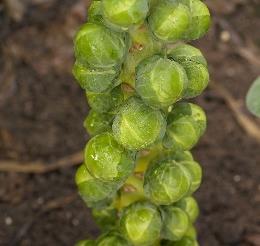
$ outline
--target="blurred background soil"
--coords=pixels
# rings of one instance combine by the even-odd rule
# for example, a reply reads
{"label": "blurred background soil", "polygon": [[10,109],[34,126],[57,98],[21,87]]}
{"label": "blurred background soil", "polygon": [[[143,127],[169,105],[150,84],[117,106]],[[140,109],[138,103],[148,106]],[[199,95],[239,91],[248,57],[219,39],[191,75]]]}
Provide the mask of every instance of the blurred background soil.
{"label": "blurred background soil", "polygon": [[[77,240],[88,237],[95,237],[99,232],[91,217],[90,213],[76,193],[74,182],[75,170],[81,159],[80,153],[88,138],[82,124],[88,110],[84,93],[75,82],[71,75],[73,60],[72,38],[78,28],[86,19],[86,8],[88,0],[5,0],[0,3],[0,245],[55,245],[73,245]],[[260,73],[260,0],[211,0],[207,1],[213,15],[213,25],[209,34],[195,44],[201,48],[208,60],[211,73],[211,86],[196,100],[208,113],[208,131],[194,151],[195,158],[202,163],[204,171],[204,180],[201,188],[196,194],[201,207],[201,215],[197,224],[199,232],[199,240],[202,246],[221,246],[230,245],[241,246],[260,246],[260,148],[259,121],[248,115],[243,105],[244,98],[251,83]],[[55,170],[49,167],[56,164]]]}

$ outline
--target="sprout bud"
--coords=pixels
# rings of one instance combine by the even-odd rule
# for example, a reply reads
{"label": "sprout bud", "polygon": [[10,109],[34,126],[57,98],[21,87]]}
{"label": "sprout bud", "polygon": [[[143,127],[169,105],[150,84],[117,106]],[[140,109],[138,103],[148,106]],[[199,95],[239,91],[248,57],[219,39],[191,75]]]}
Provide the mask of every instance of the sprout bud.
{"label": "sprout bud", "polygon": [[188,80],[189,80],[187,88],[184,95],[185,98],[191,98],[195,97],[199,95],[205,90],[208,85],[209,81],[209,76],[208,69],[204,65],[193,62],[183,62],[181,64],[185,70],[187,74]]}
{"label": "sprout bud", "polygon": [[162,237],[169,240],[173,241],[177,241],[181,239],[185,234],[188,229],[189,225],[189,219],[187,214],[181,209],[177,207],[171,206],[166,206],[162,207],[163,222]]}
{"label": "sprout bud", "polygon": [[182,116],[182,117],[172,120],[172,122],[168,122],[166,133],[163,140],[163,145],[167,148],[169,148],[175,150],[189,150],[198,142],[199,138],[199,130],[198,126],[195,121],[191,116]]}
{"label": "sprout bud", "polygon": [[93,0],[91,4],[88,9],[88,22],[95,23],[103,23],[103,19],[101,5],[101,1],[97,0]]}
{"label": "sprout bud", "polygon": [[185,234],[185,237],[187,237],[191,238],[195,240],[197,239],[197,233],[195,228],[191,223]]}
{"label": "sprout bud", "polygon": [[108,208],[97,209],[99,208],[93,208],[92,210],[92,214],[96,222],[102,230],[105,230],[110,229],[116,225],[117,217],[117,210],[111,207],[106,207]]}
{"label": "sprout bud", "polygon": [[190,194],[194,193],[199,187],[201,183],[202,179],[202,169],[200,165],[197,162],[193,161],[184,161],[179,163],[186,168],[189,172],[191,177],[191,185],[189,193]]}
{"label": "sprout bud", "polygon": [[184,4],[177,0],[161,0],[152,10],[152,12],[148,19],[150,27],[155,36],[160,39],[164,41],[173,42],[183,39],[186,31],[189,26],[190,22],[190,12],[188,7]]}
{"label": "sprout bud", "polygon": [[166,148],[171,148],[175,150],[190,150],[198,141],[201,136],[202,136],[206,129],[206,116],[203,110],[197,105],[190,103],[179,103],[174,106],[173,110],[169,114],[167,120],[168,124],[166,134],[163,140],[163,143]]}
{"label": "sprout bud", "polygon": [[127,46],[125,40],[125,35],[111,31],[111,30],[99,24],[88,23],[83,25],[76,36],[74,43],[75,45],[75,54],[76,58],[79,62],[85,66],[89,67],[106,69],[119,65],[123,60],[126,52]]}
{"label": "sprout bud", "polygon": [[180,241],[168,244],[167,246],[199,246],[198,242],[196,241],[197,240],[189,237],[184,236],[186,237],[183,237]]}
{"label": "sprout bud", "polygon": [[184,161],[193,161],[193,157],[190,151],[179,151],[175,152],[168,156],[169,159],[170,157],[172,161],[173,160],[177,162]]}
{"label": "sprout bud", "polygon": [[94,136],[110,130],[111,130],[112,121],[112,117],[114,116],[107,114],[102,114],[91,110],[86,118],[84,122],[84,126],[89,134],[91,135],[89,136]]}
{"label": "sprout bud", "polygon": [[176,204],[177,207],[179,207],[185,211],[188,215],[190,219],[191,223],[194,223],[198,217],[199,215],[199,208],[197,202],[193,197],[189,196],[182,199],[178,202]]}
{"label": "sprout bud", "polygon": [[176,47],[168,51],[168,57],[179,63],[186,62],[195,62],[204,65],[206,68],[207,66],[207,62],[200,50],[190,45],[186,44],[181,44]]}
{"label": "sprout bud", "polygon": [[111,232],[105,234],[100,237],[97,242],[96,246],[130,246],[126,240],[126,239],[123,238],[119,233],[115,231],[111,231]]}
{"label": "sprout bud", "polygon": [[207,87],[209,80],[209,75],[207,67],[207,63],[204,57],[200,51],[196,48],[189,45],[180,45],[168,51],[168,56],[175,61],[182,65],[185,70],[187,74],[188,80],[189,80],[187,88],[184,94],[185,98],[190,98],[195,97],[201,94],[203,90]]}
{"label": "sprout bud", "polygon": [[164,135],[165,131],[166,122],[161,112],[153,109],[147,106],[139,99],[135,97],[132,97],[125,102],[116,116],[113,123],[112,129],[116,140],[126,148],[130,150],[139,150],[149,146],[159,139]]}
{"label": "sprout bud", "polygon": [[131,25],[137,24],[141,24],[144,20],[145,19],[149,9],[148,8],[148,0],[102,0],[102,4],[103,16],[105,20],[109,23],[110,23],[123,30],[127,30]]}
{"label": "sprout bud", "polygon": [[202,108],[196,104],[183,102],[175,105],[172,111],[169,115],[168,118],[168,122],[171,122],[175,120],[176,119],[186,116],[190,116],[194,119],[198,126],[199,132],[199,136],[202,136],[204,133],[206,129],[207,123],[206,115]]}
{"label": "sprout bud", "polygon": [[110,184],[102,182],[92,177],[86,168],[85,165],[81,165],[78,169],[76,173],[75,179],[79,192],[79,193],[82,198],[87,204],[87,205],[91,207],[96,205],[96,203],[101,203],[108,198],[110,198],[115,194],[116,190],[116,189],[115,185]]}
{"label": "sprout bud", "polygon": [[122,216],[120,220],[120,227],[122,232],[125,236],[133,245],[138,245],[142,246],[146,245],[150,245],[154,243],[159,239],[162,225],[161,216],[156,206],[148,202],[136,202],[127,207],[123,212]]}
{"label": "sprout bud", "polygon": [[135,164],[134,158],[133,154],[126,150],[118,144],[111,133],[104,133],[99,135],[98,135],[91,139],[86,146],[84,155],[85,157],[85,164],[90,173],[96,178],[103,181],[113,181],[121,183],[123,181],[131,174],[134,168]]}
{"label": "sprout bud", "polygon": [[160,151],[160,153],[156,156],[155,157],[151,162],[151,164],[156,162],[169,161],[174,161],[178,162],[185,161],[192,161],[194,160],[192,155],[190,151],[175,151],[167,150],[163,149],[165,150]]}
{"label": "sprout bud", "polygon": [[149,167],[145,175],[144,182],[144,187],[145,195],[155,203],[159,205],[169,205],[180,200],[182,198],[189,192],[191,183],[191,177],[189,171],[182,165],[174,161],[166,161],[155,163]]}
{"label": "sprout bud", "polygon": [[205,35],[209,29],[211,22],[210,12],[205,3],[204,3],[200,0],[184,0],[189,7],[191,15],[191,18],[190,25],[187,32],[185,34],[185,39],[190,40],[194,40],[199,38]]}
{"label": "sprout bud", "polygon": [[83,65],[78,62],[77,61],[74,65],[73,70],[73,74],[79,84],[84,90],[92,92],[103,92],[109,89],[113,86],[115,82],[114,82],[119,73],[118,74],[118,69],[113,68],[109,68],[105,70],[99,69],[91,69]]}
{"label": "sprout bud", "polygon": [[145,60],[138,65],[137,70],[136,88],[137,92],[147,104],[153,107],[158,108],[163,108],[167,107],[171,105],[181,98],[183,92],[186,87],[188,82],[186,74],[184,69],[177,63],[168,59],[166,59],[156,55]]}
{"label": "sprout bud", "polygon": [[108,92],[100,93],[90,92],[86,92],[86,94],[89,106],[94,110],[97,112],[101,113],[108,112],[112,112],[115,110],[123,103],[124,97],[123,93],[121,89],[121,86],[116,86],[112,91]]}

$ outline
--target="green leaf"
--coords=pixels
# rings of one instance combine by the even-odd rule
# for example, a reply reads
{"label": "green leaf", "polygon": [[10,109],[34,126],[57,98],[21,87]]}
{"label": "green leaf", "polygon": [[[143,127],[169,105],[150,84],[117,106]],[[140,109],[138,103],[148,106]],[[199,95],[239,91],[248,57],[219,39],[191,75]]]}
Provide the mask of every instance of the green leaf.
{"label": "green leaf", "polygon": [[251,113],[258,117],[260,117],[260,75],[253,83],[250,88],[247,94],[246,99],[246,103],[247,107]]}

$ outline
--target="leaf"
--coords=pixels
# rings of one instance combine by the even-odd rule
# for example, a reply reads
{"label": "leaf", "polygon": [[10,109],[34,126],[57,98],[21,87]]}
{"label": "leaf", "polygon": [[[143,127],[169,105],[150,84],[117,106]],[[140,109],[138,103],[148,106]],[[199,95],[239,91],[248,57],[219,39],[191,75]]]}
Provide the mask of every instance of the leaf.
{"label": "leaf", "polygon": [[250,88],[247,94],[246,99],[246,103],[247,107],[251,113],[258,117],[260,117],[260,75],[253,83]]}

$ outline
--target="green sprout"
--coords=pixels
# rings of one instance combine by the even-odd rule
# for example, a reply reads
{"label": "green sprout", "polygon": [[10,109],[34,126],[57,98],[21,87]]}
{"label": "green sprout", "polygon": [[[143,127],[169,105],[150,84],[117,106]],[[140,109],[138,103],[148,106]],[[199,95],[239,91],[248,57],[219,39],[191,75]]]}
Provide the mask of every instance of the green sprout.
{"label": "green sprout", "polygon": [[173,160],[171,161],[167,161],[155,163],[149,167],[145,175],[144,182],[144,190],[147,197],[152,200],[155,204],[164,205],[169,205],[180,200],[182,198],[189,192],[191,185],[191,177],[189,172],[183,165]]}
{"label": "green sprout", "polygon": [[125,238],[122,237],[119,232],[115,231],[110,231],[112,232],[104,233],[106,234],[100,236],[100,237],[97,241],[96,246],[130,246]]}
{"label": "green sprout", "polygon": [[84,126],[89,134],[92,136],[94,136],[110,130],[113,128],[111,128],[112,124],[112,116],[108,114],[102,114],[91,110],[86,118],[84,122]]}
{"label": "green sprout", "polygon": [[211,22],[210,12],[205,3],[204,3],[200,0],[184,0],[189,8],[191,17],[190,24],[189,28],[185,34],[185,39],[190,40],[194,40],[199,38],[205,35],[209,29]]}
{"label": "green sprout", "polygon": [[82,198],[87,204],[87,205],[91,207],[93,206],[106,204],[107,200],[107,198],[112,198],[115,194],[116,190],[116,186],[113,184],[105,183],[93,177],[88,171],[84,164],[78,168],[78,169],[76,173],[75,180],[76,183],[79,191],[79,193]]}
{"label": "green sprout", "polygon": [[92,68],[101,68],[105,70],[110,69],[117,66],[122,63],[123,59],[124,59],[127,47],[126,39],[126,35],[117,33],[112,31],[101,24],[88,23],[83,25],[76,36],[74,41],[75,47],[75,54],[77,61],[86,67],[90,67],[90,73]]}
{"label": "green sprout", "polygon": [[164,135],[166,123],[165,119],[163,115],[159,110],[155,110],[146,105],[138,98],[133,97],[128,100],[123,105],[116,116],[113,123],[112,129],[116,140],[126,148],[132,150],[139,150],[147,147],[154,143]]}
{"label": "green sprout", "polygon": [[133,25],[140,24],[144,21],[147,15],[149,10],[148,5],[148,0],[102,0],[102,10],[104,19],[109,23],[116,27],[120,30],[126,30]]}
{"label": "green sprout", "polygon": [[117,110],[118,107],[123,103],[124,97],[123,93],[120,86],[114,87],[111,91],[98,93],[94,92],[86,92],[86,95],[89,106],[95,111],[101,113],[112,113]]}
{"label": "green sprout", "polygon": [[79,83],[81,87],[87,91],[94,92],[103,92],[114,86],[116,78],[118,75],[118,69],[112,67],[106,70],[89,68],[78,62],[77,61],[74,65],[73,69],[73,73],[75,77]]}
{"label": "green sprout", "polygon": [[179,207],[185,211],[188,215],[191,222],[192,223],[194,223],[198,217],[199,213],[199,208],[197,202],[194,197],[189,196],[184,198],[177,203],[176,204],[177,207]]}
{"label": "green sprout", "polygon": [[200,95],[207,86],[209,81],[209,75],[207,65],[207,63],[204,57],[201,52],[197,49],[189,45],[180,45],[175,48],[171,49],[168,53],[168,56],[175,61],[182,65],[186,72],[188,79],[189,82],[184,95],[185,98],[191,98]]}
{"label": "green sprout", "polygon": [[185,234],[189,227],[189,218],[185,211],[177,207],[173,206],[164,206],[163,208],[162,206],[163,223],[162,236],[163,238],[172,241],[177,241],[181,239]]}
{"label": "green sprout", "polygon": [[184,39],[185,33],[189,27],[190,23],[190,13],[189,8],[185,5],[184,1],[172,0],[161,0],[152,10],[152,12],[148,19],[150,27],[155,36],[163,41],[170,42],[175,42]]}
{"label": "green sprout", "polygon": [[88,207],[92,207],[92,215],[102,232],[97,239],[80,241],[75,246],[198,246],[195,224],[199,214],[199,206],[193,195],[202,183],[202,167],[193,157],[191,151],[206,131],[207,121],[206,115],[201,107],[185,100],[198,96],[206,89],[209,82],[208,64],[201,51],[185,42],[197,39],[205,35],[211,24],[210,12],[204,2],[199,0],[95,0],[89,5],[87,22],[79,30],[74,39],[75,60],[73,74],[86,96],[90,109],[85,119],[84,124],[90,138],[84,150],[84,162],[77,170],[75,180],[79,194]]}
{"label": "green sprout", "polygon": [[206,129],[206,117],[204,111],[198,106],[194,104],[188,103],[178,103],[173,107],[172,111],[168,114],[167,123],[168,123],[166,132],[163,143],[166,148],[170,148],[176,150],[190,150],[198,141],[201,136],[202,136]]}
{"label": "green sprout", "polygon": [[120,227],[123,234],[133,245],[150,245],[154,243],[159,239],[161,230],[162,224],[161,216],[156,206],[148,202],[136,202],[125,208],[121,217],[120,222]]}
{"label": "green sprout", "polygon": [[199,246],[198,241],[197,243],[196,239],[188,237],[183,237],[182,239],[174,243],[168,245],[171,246],[171,245],[174,246]]}
{"label": "green sprout", "polygon": [[157,108],[166,108],[174,104],[177,100],[181,99],[188,82],[187,76],[183,67],[176,62],[164,58],[157,55],[142,61],[137,68],[136,73],[137,73],[136,88],[137,92],[146,103],[151,106]]}
{"label": "green sprout", "polygon": [[96,178],[105,182],[113,181],[118,182],[122,182],[133,172],[135,164],[134,158],[134,154],[126,150],[121,146],[117,142],[111,133],[107,132],[96,136],[89,141],[85,149],[85,164],[89,172]]}
{"label": "green sprout", "polygon": [[109,207],[95,208],[93,208],[92,211],[92,215],[95,221],[102,230],[106,231],[115,227],[116,227],[117,215],[117,210],[111,206],[107,206]]}

